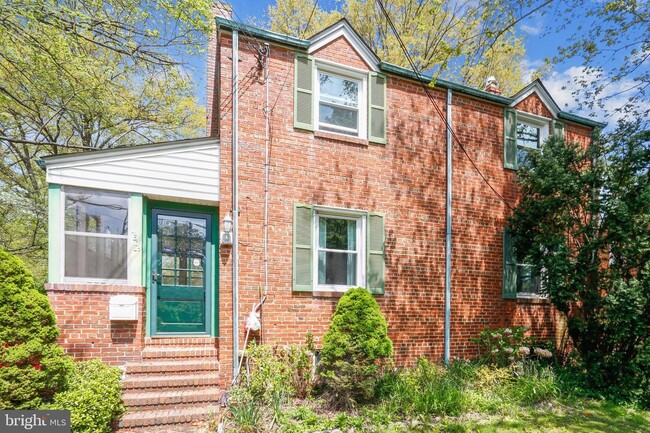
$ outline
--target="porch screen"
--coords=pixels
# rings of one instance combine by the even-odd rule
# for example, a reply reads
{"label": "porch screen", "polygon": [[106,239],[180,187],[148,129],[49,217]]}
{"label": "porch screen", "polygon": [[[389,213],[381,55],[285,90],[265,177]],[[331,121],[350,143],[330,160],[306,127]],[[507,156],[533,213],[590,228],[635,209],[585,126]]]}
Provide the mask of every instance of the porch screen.
{"label": "porch screen", "polygon": [[65,222],[64,226],[65,242],[65,261],[64,272],[65,277],[122,280],[127,279],[128,196],[110,192],[80,189],[65,188]]}

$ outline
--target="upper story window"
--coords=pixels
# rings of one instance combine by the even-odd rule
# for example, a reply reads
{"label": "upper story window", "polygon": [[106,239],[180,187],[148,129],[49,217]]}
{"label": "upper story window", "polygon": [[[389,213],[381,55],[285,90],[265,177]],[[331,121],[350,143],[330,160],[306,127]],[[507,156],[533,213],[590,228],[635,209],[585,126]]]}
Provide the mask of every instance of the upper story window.
{"label": "upper story window", "polygon": [[540,149],[542,142],[541,138],[542,136],[542,127],[528,123],[517,122],[517,129],[516,141],[517,145],[517,164],[518,166],[522,165],[525,161],[529,151],[532,149],[536,151]]}
{"label": "upper story window", "polygon": [[548,118],[518,111],[510,108],[506,108],[504,118],[504,167],[515,169],[525,162],[528,154],[532,151],[540,151],[545,140],[549,137],[552,125],[555,125],[554,134],[563,134],[563,130],[560,122],[555,122]]}
{"label": "upper story window", "polygon": [[360,126],[359,128],[360,112],[359,95],[362,88],[362,81],[344,77],[323,71],[319,71],[318,78],[319,84],[318,88],[319,92],[318,103],[318,129],[323,130],[336,132],[355,136],[359,136]]}
{"label": "upper story window", "polygon": [[386,77],[380,74],[319,60],[298,52],[295,59],[294,118],[294,127],[312,131],[325,131],[355,137],[379,144],[386,144]]}
{"label": "upper story window", "polygon": [[63,193],[65,210],[64,235],[64,277],[105,280],[127,280],[128,208],[129,199],[128,195],[109,192],[66,187]]}

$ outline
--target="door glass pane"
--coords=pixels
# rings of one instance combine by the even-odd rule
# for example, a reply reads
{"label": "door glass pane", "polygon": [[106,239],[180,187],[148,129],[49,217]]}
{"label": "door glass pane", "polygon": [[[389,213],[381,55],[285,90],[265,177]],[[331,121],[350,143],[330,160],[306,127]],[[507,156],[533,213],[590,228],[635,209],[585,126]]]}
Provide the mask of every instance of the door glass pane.
{"label": "door glass pane", "polygon": [[159,265],[163,278],[161,282],[165,285],[192,286],[203,287],[205,282],[205,274],[203,270],[205,258],[205,250],[207,229],[205,219],[198,218],[164,215],[157,215],[158,248],[160,260]]}

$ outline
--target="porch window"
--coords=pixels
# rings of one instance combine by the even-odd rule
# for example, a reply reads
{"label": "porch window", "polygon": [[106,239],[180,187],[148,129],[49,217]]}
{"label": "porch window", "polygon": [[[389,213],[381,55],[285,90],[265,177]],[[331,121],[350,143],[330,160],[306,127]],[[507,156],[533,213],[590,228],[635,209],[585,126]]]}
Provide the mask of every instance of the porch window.
{"label": "porch window", "polygon": [[128,196],[124,194],[76,188],[64,188],[65,217],[64,228],[64,278],[75,278],[110,280],[127,280],[128,208]]}

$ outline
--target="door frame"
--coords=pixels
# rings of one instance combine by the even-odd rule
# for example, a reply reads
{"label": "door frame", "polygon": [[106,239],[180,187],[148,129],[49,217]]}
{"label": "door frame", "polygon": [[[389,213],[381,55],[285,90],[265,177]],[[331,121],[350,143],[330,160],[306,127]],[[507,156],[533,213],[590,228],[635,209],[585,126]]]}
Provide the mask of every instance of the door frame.
{"label": "door frame", "polygon": [[[219,295],[219,272],[218,259],[219,255],[218,224],[219,208],[216,207],[173,202],[146,200],[146,204],[143,208],[143,224],[147,238],[145,251],[143,255],[143,266],[144,272],[142,278],[143,285],[146,289],[146,337],[161,337],[203,335],[218,336],[219,330],[219,313],[218,309]],[[206,332],[198,333],[155,333],[155,315],[157,307],[157,300],[152,286],[151,277],[153,269],[152,245],[154,221],[154,210],[168,211],[176,215],[186,214],[190,216],[198,214],[210,216],[210,233],[207,239],[206,252],[206,301]]]}

